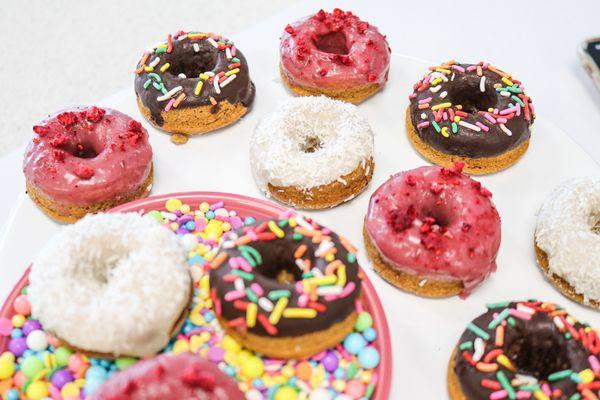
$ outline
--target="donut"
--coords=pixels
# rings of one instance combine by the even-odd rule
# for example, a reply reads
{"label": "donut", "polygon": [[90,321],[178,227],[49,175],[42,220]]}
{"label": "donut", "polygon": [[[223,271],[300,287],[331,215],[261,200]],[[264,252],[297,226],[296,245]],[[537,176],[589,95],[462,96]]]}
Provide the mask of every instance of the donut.
{"label": "donut", "polygon": [[374,94],[384,86],[388,78],[391,51],[385,38],[375,26],[361,20],[350,11],[345,12],[337,8],[331,13],[321,10],[313,15],[286,26],[280,41],[280,73],[283,81],[290,90],[301,96],[325,95],[337,99],[355,103],[359,103]]}
{"label": "donut", "polygon": [[567,297],[581,304],[600,309],[600,235],[600,178],[596,177],[572,178],[563,183],[554,190],[544,203],[538,215],[535,237],[535,248],[538,264],[550,282]]}
{"label": "donut", "polygon": [[454,350],[449,362],[447,376],[450,400],[508,399],[559,399],[563,400],[580,399],[597,399],[600,394],[600,364],[598,357],[600,350],[600,340],[598,332],[585,323],[580,321],[555,304],[532,300],[517,302],[505,302],[487,305],[487,311],[469,323]]}
{"label": "donut", "polygon": [[233,379],[222,373],[215,364],[199,356],[188,353],[182,353],[177,355],[162,355],[140,361],[124,370],[114,374],[100,386],[99,390],[92,395],[91,400],[160,400],[171,399],[236,400],[245,400],[246,398]]}
{"label": "donut", "polygon": [[232,41],[220,35],[211,33],[179,31],[173,35],[168,35],[167,40],[152,47],[150,51],[144,53],[135,70],[135,91],[139,108],[146,119],[155,127],[172,134],[171,140],[176,143],[185,143],[189,135],[207,133],[234,123],[246,114],[254,99],[255,88],[250,78],[247,61],[242,53]]}
{"label": "donut", "polygon": [[429,297],[466,296],[496,269],[496,256],[499,248],[501,235],[499,215],[491,200],[492,193],[478,182],[461,173],[462,164],[457,162],[452,169],[429,166],[395,174],[375,191],[370,199],[363,230],[365,246],[376,271],[389,282],[402,289],[420,296]]}
{"label": "donut", "polygon": [[359,114],[356,107],[350,104],[320,96],[293,98],[279,104],[276,110],[262,119],[250,139],[250,162],[253,174],[258,186],[267,196],[297,208],[316,209],[331,207],[350,200],[363,191],[370,181],[374,170],[373,151],[374,143],[372,131],[366,119]]}
{"label": "donut", "polygon": [[33,316],[41,322],[45,329],[73,348],[92,355],[107,357],[151,355],[163,349],[184,320],[191,297],[191,281],[187,267],[183,248],[176,236],[149,217],[143,217],[136,213],[91,214],[72,225],[65,227],[44,246],[33,263],[29,277],[30,283],[28,294]]}
{"label": "donut", "polygon": [[27,146],[22,167],[26,180],[26,189],[29,196],[49,217],[62,222],[74,222],[88,213],[102,211],[147,195],[150,191],[153,182],[152,149],[148,141],[148,134],[141,124],[121,112],[106,108],[79,106],[57,112],[32,128],[35,134]]}
{"label": "donut", "polygon": [[270,357],[289,359],[302,359],[323,351],[340,343],[348,333],[352,332],[357,316],[354,305],[361,291],[361,279],[354,247],[345,239],[310,219],[305,219],[291,211],[278,218],[261,221],[245,227],[225,240],[219,253],[211,264],[210,283],[217,316],[227,333],[247,348]]}
{"label": "donut", "polygon": [[449,167],[457,160],[465,163],[465,172],[476,174],[488,174],[504,169],[516,163],[528,148],[530,139],[530,129],[535,117],[532,101],[526,94],[523,85],[511,75],[496,68],[488,63],[464,64],[451,61],[438,66],[430,67],[424,78],[415,84],[413,92],[409,97],[410,102],[406,114],[406,127],[409,138],[416,150],[427,159],[438,165]]}

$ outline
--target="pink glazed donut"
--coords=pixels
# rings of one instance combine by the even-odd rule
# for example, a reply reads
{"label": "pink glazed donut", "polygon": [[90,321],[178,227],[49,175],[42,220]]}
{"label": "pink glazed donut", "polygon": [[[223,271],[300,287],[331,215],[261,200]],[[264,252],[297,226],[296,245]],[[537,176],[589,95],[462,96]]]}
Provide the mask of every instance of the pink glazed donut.
{"label": "pink glazed donut", "polygon": [[345,12],[337,8],[331,13],[321,10],[316,14],[289,25],[284,30],[280,45],[280,70],[283,81],[296,94],[304,96],[325,95],[329,97],[354,103],[359,103],[372,95],[385,85],[388,77],[391,50],[385,38],[376,27],[360,19],[349,11]]}
{"label": "pink glazed donut", "polygon": [[76,107],[61,111],[49,117],[40,124],[33,127],[36,136],[31,140],[26,150],[23,167],[27,191],[31,199],[48,215],[61,222],[74,222],[88,213],[106,210],[118,205],[148,195],[152,184],[152,149],[148,141],[148,134],[141,124],[119,111],[93,107]]}
{"label": "pink glazed donut", "polygon": [[500,218],[491,200],[492,194],[478,182],[462,174],[463,163],[457,162],[452,169],[430,166],[396,174],[376,190],[370,200],[364,227],[364,239],[367,250],[377,272],[397,287],[424,297],[445,297],[455,295],[466,296],[496,269],[496,257],[501,239]]}

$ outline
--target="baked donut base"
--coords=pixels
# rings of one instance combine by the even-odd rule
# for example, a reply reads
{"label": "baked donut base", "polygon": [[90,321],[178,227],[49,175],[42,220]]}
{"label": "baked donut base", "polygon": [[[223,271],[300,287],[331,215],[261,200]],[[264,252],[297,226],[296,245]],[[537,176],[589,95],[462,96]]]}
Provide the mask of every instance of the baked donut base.
{"label": "baked donut base", "polygon": [[365,226],[363,224],[363,238],[367,253],[373,264],[375,271],[386,280],[395,286],[401,289],[419,296],[431,298],[442,298],[454,296],[459,294],[463,291],[464,287],[461,281],[457,280],[436,280],[400,271],[386,261],[376,247]]}
{"label": "baked donut base", "polygon": [[541,270],[549,281],[566,297],[578,303],[591,308],[600,309],[600,301],[592,299],[589,299],[587,303],[584,300],[584,296],[576,291],[565,279],[549,270],[549,260],[547,254],[540,248],[538,246],[534,238],[534,246],[538,265]]}
{"label": "baked donut base", "polygon": [[[54,335],[59,341],[70,349],[85,355],[85,356],[93,358],[101,358],[110,360],[114,360],[121,357],[128,357],[139,358],[139,355],[118,354],[97,352],[83,349],[77,347],[72,345],[68,342],[62,339],[58,336]],[[190,292],[189,299],[177,320],[174,324],[170,334],[171,338],[176,336],[180,331],[188,317],[190,310],[189,306],[192,301],[193,297],[193,282],[190,287]]]}
{"label": "baked donut base", "polygon": [[319,88],[297,85],[292,83],[287,76],[280,65],[280,74],[283,81],[288,88],[297,95],[302,96],[317,96],[324,95],[331,98],[348,102],[355,104],[359,104],[379,91],[382,87],[378,84],[369,84],[348,88],[327,88],[323,87]]}
{"label": "baked donut base", "polygon": [[[267,190],[269,196],[279,201],[300,209],[321,209],[333,207],[350,200],[356,196],[364,190],[371,180],[374,168],[374,163],[372,157],[364,163],[364,168],[362,162],[351,172],[328,184],[318,186],[308,189],[303,189],[293,186],[278,186],[268,183]],[[345,185],[340,180],[346,181]]]}
{"label": "baked donut base", "polygon": [[467,173],[479,175],[494,173],[509,167],[518,161],[526,151],[529,145],[529,139],[524,142],[515,148],[494,157],[487,157],[475,158],[463,157],[444,153],[434,148],[421,140],[412,124],[410,116],[410,107],[407,107],[406,116],[406,128],[408,136],[414,148],[424,157],[432,163],[445,167],[452,167],[456,161],[461,161],[465,164],[463,170]]}
{"label": "baked donut base", "polygon": [[[152,119],[150,109],[143,104],[139,96],[136,96],[138,106],[143,116],[156,128],[171,134],[171,141],[176,144],[183,144],[187,142],[189,136],[204,134],[224,127],[232,124],[236,122],[247,113],[248,109],[241,103],[232,104],[226,100],[221,101],[215,106],[209,105],[205,106],[171,109],[169,112],[161,111],[161,116],[164,122],[163,125],[159,125]],[[213,107],[218,107],[217,111],[213,113]]]}
{"label": "baked donut base", "polygon": [[150,192],[153,182],[153,165],[148,176],[140,186],[134,191],[122,197],[109,199],[104,201],[86,206],[71,205],[67,206],[68,212],[63,212],[64,206],[60,205],[37,189],[37,187],[28,180],[26,180],[26,192],[34,203],[46,214],[54,220],[64,223],[73,223],[89,213],[95,213],[105,211],[125,203],[141,198],[146,197]]}
{"label": "baked donut base", "polygon": [[[248,332],[242,332],[234,328],[228,327],[226,321],[220,317],[218,318],[222,326],[228,334],[245,347],[255,352],[269,357],[283,359],[303,359],[319,353],[342,342],[346,335],[352,331],[357,318],[357,313],[353,311],[342,321],[331,326],[327,329],[297,336],[281,337],[264,336],[258,335]],[[301,319],[297,323],[304,323]]]}
{"label": "baked donut base", "polygon": [[462,390],[454,369],[454,366],[456,362],[457,348],[456,350],[456,346],[453,351],[448,364],[447,373],[447,384],[450,400],[468,400],[462,391]]}

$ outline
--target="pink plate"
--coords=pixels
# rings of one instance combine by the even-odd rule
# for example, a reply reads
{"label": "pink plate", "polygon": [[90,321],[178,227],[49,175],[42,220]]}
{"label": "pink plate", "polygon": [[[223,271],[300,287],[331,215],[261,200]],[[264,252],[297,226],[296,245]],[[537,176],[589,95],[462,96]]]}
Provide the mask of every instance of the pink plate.
{"label": "pink plate", "polygon": [[[212,192],[185,192],[150,197],[134,201],[114,208],[109,212],[144,212],[152,210],[164,210],[164,203],[170,198],[177,198],[193,207],[198,207],[201,202],[214,203],[220,201],[224,201],[226,209],[235,210],[241,217],[252,216],[258,219],[275,217],[285,210],[282,206],[266,201],[246,196],[226,193]],[[389,396],[391,381],[392,364],[390,336],[386,319],[382,306],[373,286],[367,276],[363,272],[363,293],[366,309],[372,314],[374,326],[378,334],[375,344],[380,353],[381,359],[377,369],[379,377],[372,399],[377,400],[387,400]],[[12,290],[0,310],[0,317],[11,318],[15,313],[11,306],[14,300],[27,284],[29,267]],[[0,353],[7,350],[9,337],[0,337]]]}

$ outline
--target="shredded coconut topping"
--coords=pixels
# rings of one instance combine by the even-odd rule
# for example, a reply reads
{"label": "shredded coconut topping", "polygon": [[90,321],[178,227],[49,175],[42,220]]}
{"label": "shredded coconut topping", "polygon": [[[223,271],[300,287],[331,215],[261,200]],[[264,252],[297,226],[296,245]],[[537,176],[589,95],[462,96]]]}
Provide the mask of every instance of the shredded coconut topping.
{"label": "shredded coconut topping", "polygon": [[372,156],[374,143],[372,131],[366,119],[357,112],[357,107],[351,104],[321,96],[322,97],[297,97],[281,103],[276,111],[264,117],[257,127],[250,141],[250,156],[253,173],[260,188],[266,192],[268,183],[277,186],[292,186],[302,189],[308,189],[334,182],[340,177],[353,171]]}
{"label": "shredded coconut topping", "polygon": [[167,345],[174,326],[190,299],[191,283],[183,248],[174,234],[151,219],[135,213],[111,214],[89,215],[72,225],[66,227],[49,241],[36,258],[31,269],[28,295],[32,306],[32,315],[40,321],[46,329],[79,349],[117,355],[143,356],[155,353]]}

